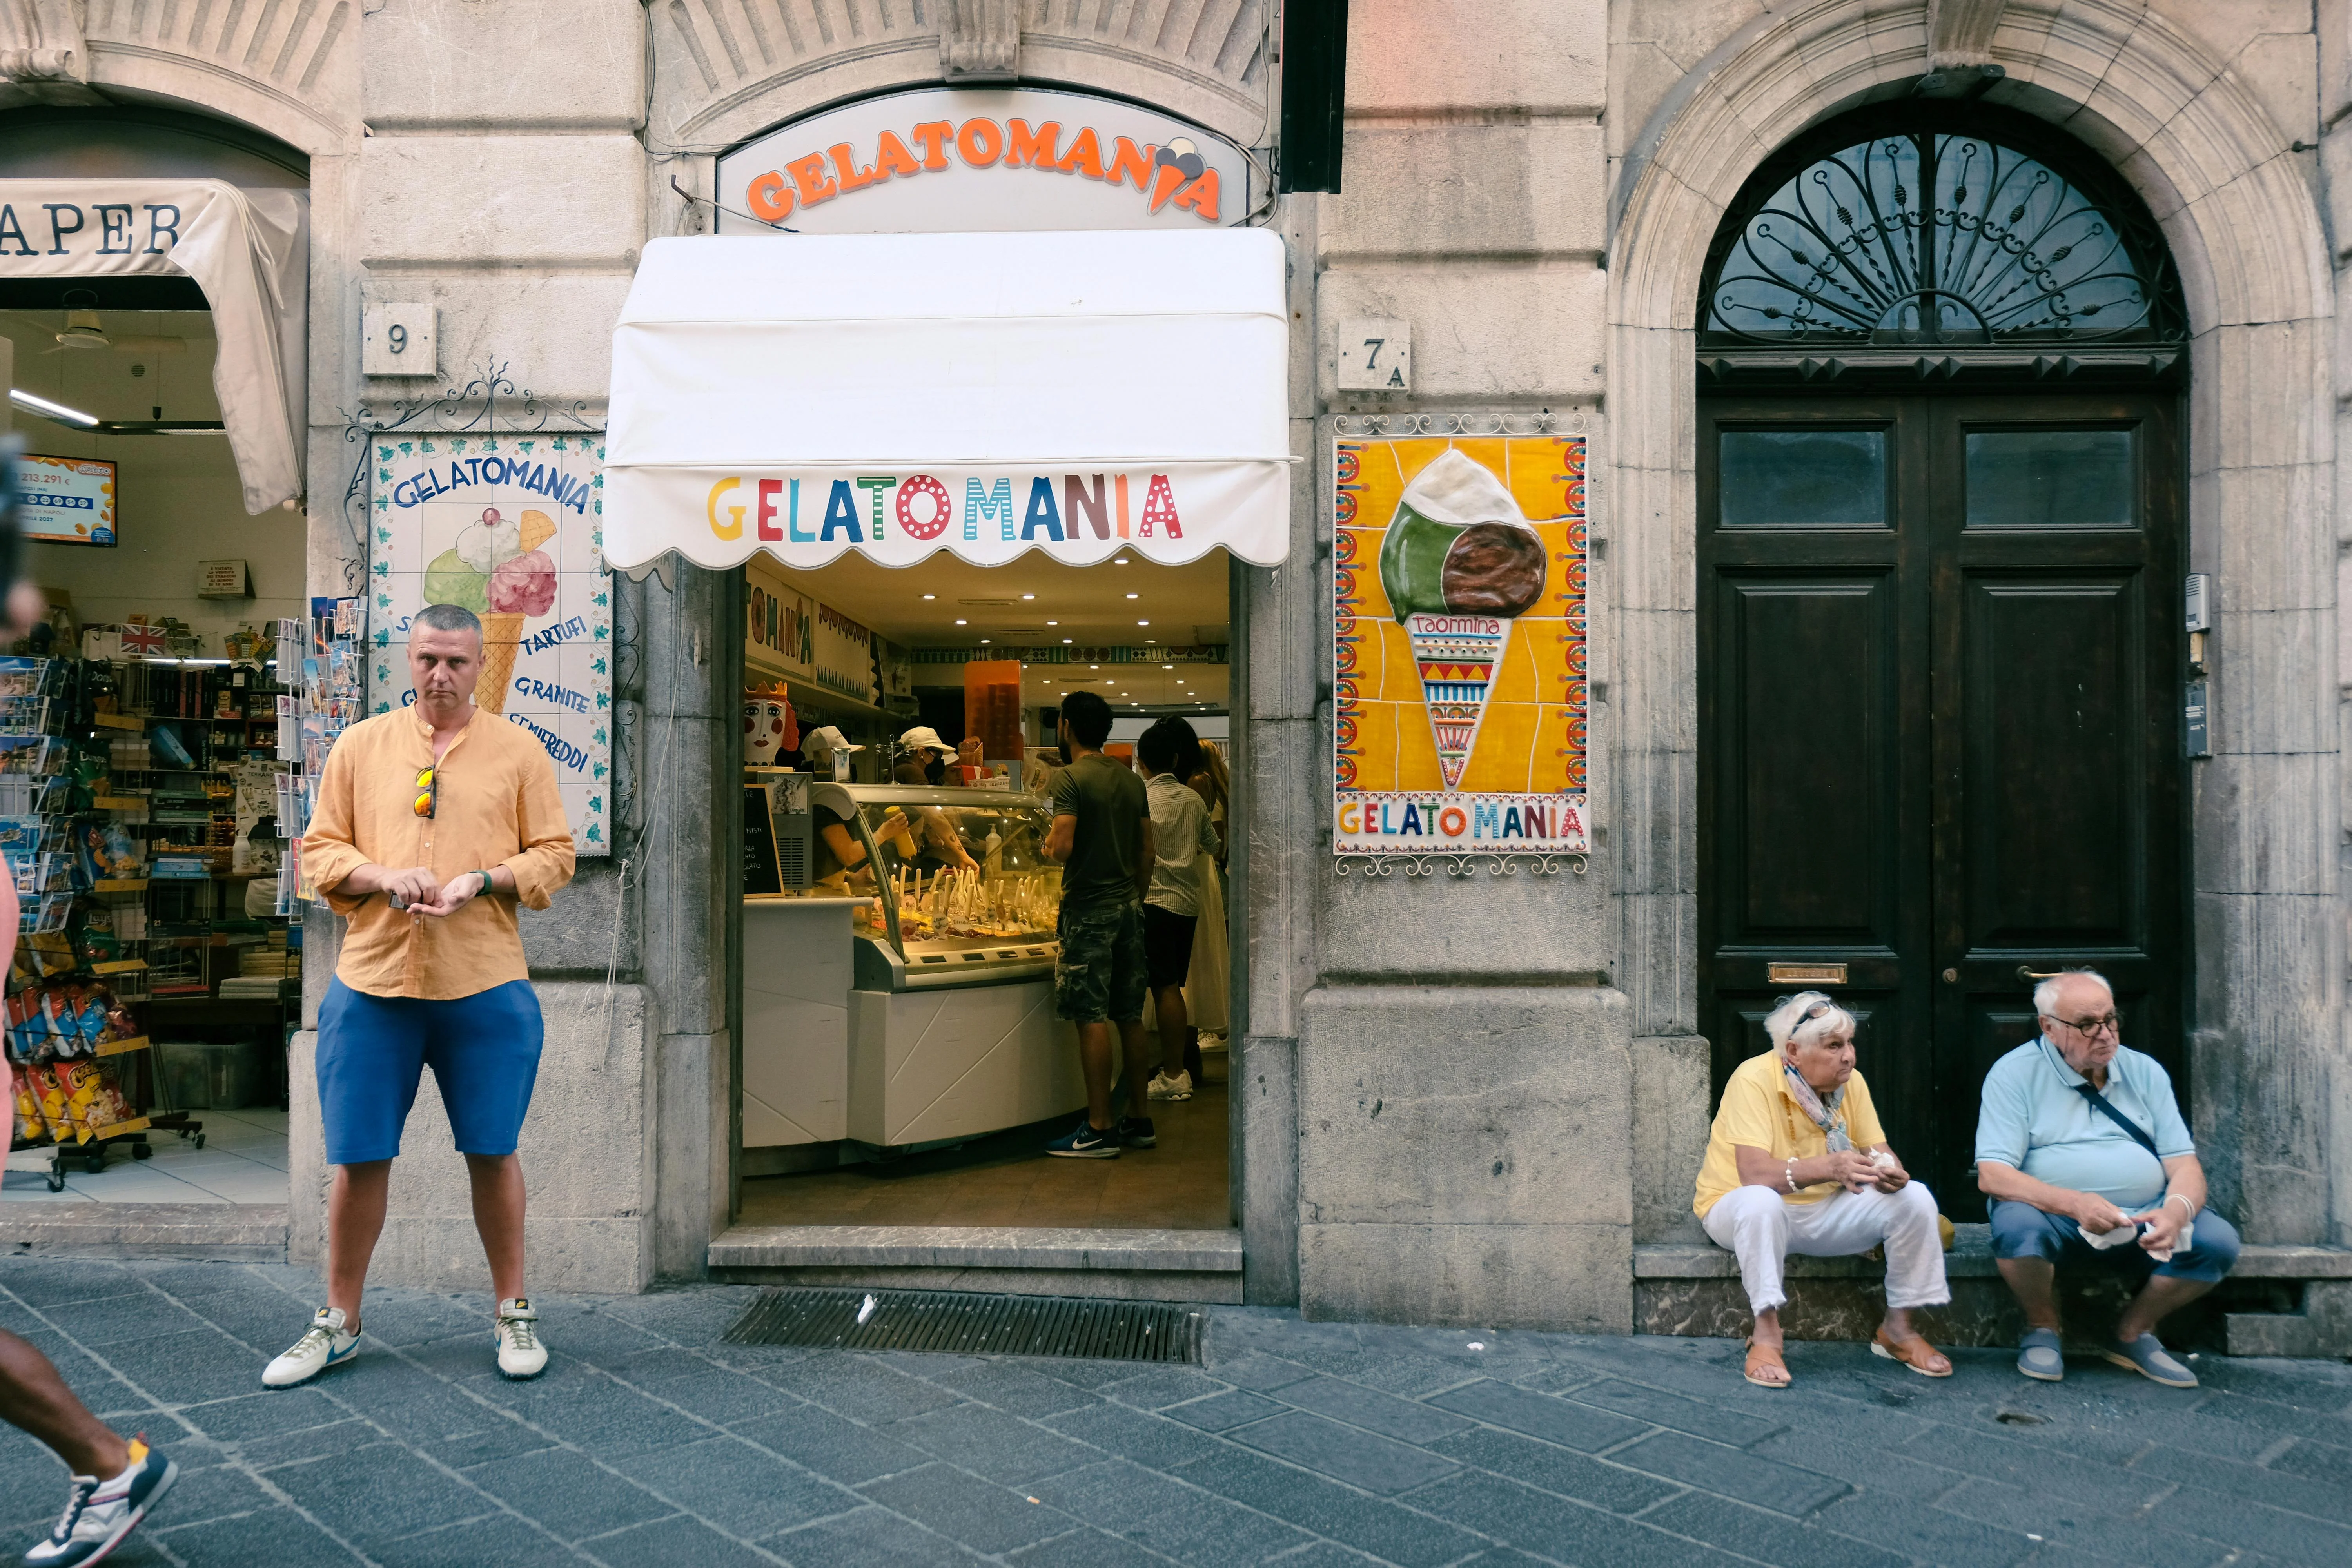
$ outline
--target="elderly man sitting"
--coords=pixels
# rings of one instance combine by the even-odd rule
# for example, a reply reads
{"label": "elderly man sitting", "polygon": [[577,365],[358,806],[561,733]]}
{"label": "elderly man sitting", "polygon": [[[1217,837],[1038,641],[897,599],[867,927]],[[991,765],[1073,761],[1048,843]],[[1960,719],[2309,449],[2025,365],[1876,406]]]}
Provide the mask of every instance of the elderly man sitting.
{"label": "elderly man sitting", "polygon": [[2054,1265],[2100,1263],[2146,1281],[2116,1325],[2105,1359],[2171,1387],[2195,1387],[2197,1376],[2167,1351],[2152,1331],[2162,1317],[2211,1289],[2236,1260],[2241,1239],[2226,1219],[2204,1210],[2206,1183],[2166,1070],[2147,1056],[2122,1047],[2111,988],[2096,973],[2077,970],[2043,981],[2032,994],[2042,1034],[1999,1059],[1985,1079],[1975,1149],[1979,1189],[1989,1196],[1995,1258],[2028,1319],[2018,1366],[2028,1378],[2062,1380],[2061,1322],[2053,1290]]}
{"label": "elderly man sitting", "polygon": [[1854,1017],[1819,992],[1804,992],[1780,1002],[1764,1022],[1774,1049],[1744,1061],[1726,1083],[1693,1204],[1712,1240],[1736,1253],[1755,1321],[1746,1360],[1746,1378],[1762,1387],[1781,1388],[1790,1383],[1780,1317],[1784,1255],[1846,1256],[1885,1245],[1887,1310],[1871,1348],[1931,1378],[1951,1375],[1952,1363],[1910,1327],[1910,1309],[1949,1301],[1937,1205],[1926,1186],[1912,1182],[1885,1141],[1864,1079],[1854,1070]]}

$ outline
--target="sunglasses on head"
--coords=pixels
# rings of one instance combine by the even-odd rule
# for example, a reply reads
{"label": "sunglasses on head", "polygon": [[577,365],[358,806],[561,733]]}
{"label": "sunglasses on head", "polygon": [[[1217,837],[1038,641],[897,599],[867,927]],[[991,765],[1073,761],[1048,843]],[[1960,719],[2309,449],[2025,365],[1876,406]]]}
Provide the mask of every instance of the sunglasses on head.
{"label": "sunglasses on head", "polygon": [[417,772],[414,784],[416,794],[413,805],[414,813],[418,816],[428,820],[435,817],[437,802],[437,769],[428,766]]}

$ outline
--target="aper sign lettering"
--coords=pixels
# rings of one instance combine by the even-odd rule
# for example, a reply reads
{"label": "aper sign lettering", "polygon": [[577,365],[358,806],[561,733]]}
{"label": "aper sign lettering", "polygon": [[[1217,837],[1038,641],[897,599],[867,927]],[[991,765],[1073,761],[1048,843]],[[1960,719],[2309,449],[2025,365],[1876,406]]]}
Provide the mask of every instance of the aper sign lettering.
{"label": "aper sign lettering", "polygon": [[776,225],[803,233],[966,232],[1230,226],[1243,221],[1251,205],[1250,161],[1239,147],[1200,127],[1121,101],[1060,90],[1021,88],[1003,89],[921,89],[866,100],[785,126],[721,157],[718,163],[719,232],[762,232]]}

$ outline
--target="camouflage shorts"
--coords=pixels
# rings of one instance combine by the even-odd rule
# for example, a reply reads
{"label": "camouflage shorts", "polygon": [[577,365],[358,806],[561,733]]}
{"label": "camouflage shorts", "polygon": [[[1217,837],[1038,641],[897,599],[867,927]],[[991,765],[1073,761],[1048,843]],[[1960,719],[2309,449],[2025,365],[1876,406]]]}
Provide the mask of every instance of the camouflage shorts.
{"label": "camouflage shorts", "polygon": [[1076,1023],[1139,1022],[1148,992],[1146,954],[1140,905],[1129,903],[1112,907],[1064,912],[1060,923],[1060,950],[1055,967],[1056,1013],[1061,1018]]}

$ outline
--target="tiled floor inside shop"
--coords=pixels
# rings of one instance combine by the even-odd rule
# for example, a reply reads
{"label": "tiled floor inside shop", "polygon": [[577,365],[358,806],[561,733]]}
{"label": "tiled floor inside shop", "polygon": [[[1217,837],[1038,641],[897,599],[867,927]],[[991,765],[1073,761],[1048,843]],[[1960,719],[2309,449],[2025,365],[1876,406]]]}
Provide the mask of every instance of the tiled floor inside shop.
{"label": "tiled floor inside shop", "polygon": [[1016,1129],[952,1149],[911,1156],[887,1163],[744,1180],[738,1225],[939,1225],[985,1226],[1223,1229],[1232,1226],[1228,1197],[1227,1098],[1223,1054],[1211,1051],[1206,1059],[1212,1079],[1188,1102],[1153,1101],[1157,1148],[1127,1152],[1118,1160],[1056,1160],[1041,1152],[1045,1139],[1066,1130],[1066,1121],[1045,1129]]}
{"label": "tiled floor inside shop", "polygon": [[65,1190],[52,1194],[47,1186],[47,1150],[24,1151],[14,1155],[0,1188],[0,1201],[35,1203],[286,1205],[289,1193],[287,1170],[288,1113],[275,1109],[243,1109],[233,1110],[206,1110],[190,1113],[204,1127],[204,1148],[173,1131],[157,1131],[151,1135],[152,1158],[134,1162],[127,1149],[113,1151],[102,1173],[87,1173],[79,1162],[68,1164]]}

